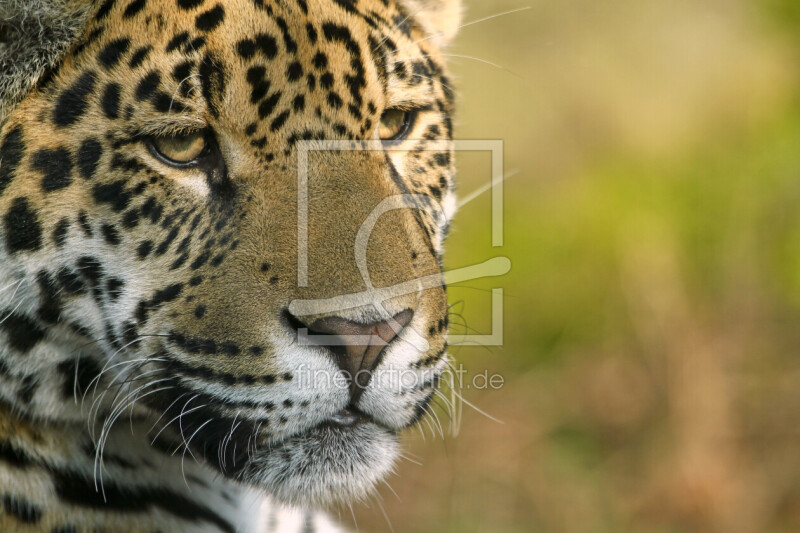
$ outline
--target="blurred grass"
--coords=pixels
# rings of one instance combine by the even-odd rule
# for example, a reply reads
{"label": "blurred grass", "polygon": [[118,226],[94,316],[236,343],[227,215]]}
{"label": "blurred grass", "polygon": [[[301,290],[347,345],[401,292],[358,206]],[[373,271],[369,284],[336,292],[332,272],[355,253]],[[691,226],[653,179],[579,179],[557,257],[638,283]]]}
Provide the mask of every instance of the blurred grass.
{"label": "blurred grass", "polygon": [[[448,243],[447,268],[459,268],[502,254],[512,259],[512,272],[502,279],[476,280],[451,288],[453,332],[490,332],[491,287],[505,288],[503,347],[453,347],[452,354],[474,374],[487,370],[505,376],[505,387],[496,391],[462,390],[466,399],[505,423],[499,424],[465,406],[460,436],[432,439],[430,427],[408,434],[406,446],[421,464],[405,461],[380,498],[395,532],[788,532],[800,530],[800,212],[800,4],[795,0],[626,0],[498,1],[468,2],[467,21],[527,5],[532,9],[465,28],[452,49],[452,64],[460,96],[457,138],[504,139],[507,168],[521,171],[506,183],[504,248],[492,249],[489,194],[461,208]],[[488,155],[461,155],[459,180],[462,197],[481,186],[489,177]],[[355,510],[360,531],[390,530],[376,503]]]}

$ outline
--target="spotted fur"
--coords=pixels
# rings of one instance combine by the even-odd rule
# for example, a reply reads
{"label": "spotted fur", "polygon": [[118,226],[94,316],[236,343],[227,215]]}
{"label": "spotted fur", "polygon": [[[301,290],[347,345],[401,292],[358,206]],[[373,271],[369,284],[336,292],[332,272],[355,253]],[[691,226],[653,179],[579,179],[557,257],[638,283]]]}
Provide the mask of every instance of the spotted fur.
{"label": "spotted fur", "polygon": [[[7,42],[0,45],[0,61],[14,66],[0,73],[0,531],[337,531],[325,516],[309,510],[364,498],[391,469],[398,454],[397,433],[423,417],[446,364],[447,303],[444,285],[414,281],[440,277],[442,244],[453,209],[452,92],[440,50],[458,27],[457,0],[11,0],[0,7]],[[342,376],[331,349],[298,343],[295,306],[300,303],[302,323],[334,316],[364,324],[384,318],[371,303],[384,287],[412,286],[381,303],[389,317],[408,310],[414,314],[403,335],[383,349],[367,386],[356,395],[335,380],[319,381],[318,376]],[[178,169],[156,156],[149,142],[152,137],[203,130],[219,152],[215,165]],[[418,109],[408,140],[392,144],[376,141],[376,128],[385,109]],[[376,217],[366,246],[366,272],[354,257],[363,223],[393,197],[403,204]],[[328,422],[350,404],[363,414],[364,422],[343,429]],[[307,226],[298,224],[301,164],[307,161]],[[308,244],[307,281],[300,266],[298,242]],[[320,149],[326,140],[352,141],[348,150]],[[331,311],[329,299],[352,294],[347,307]],[[13,51],[27,41],[31,54]],[[45,46],[34,36],[54,36]],[[416,377],[411,385],[397,374]]]}

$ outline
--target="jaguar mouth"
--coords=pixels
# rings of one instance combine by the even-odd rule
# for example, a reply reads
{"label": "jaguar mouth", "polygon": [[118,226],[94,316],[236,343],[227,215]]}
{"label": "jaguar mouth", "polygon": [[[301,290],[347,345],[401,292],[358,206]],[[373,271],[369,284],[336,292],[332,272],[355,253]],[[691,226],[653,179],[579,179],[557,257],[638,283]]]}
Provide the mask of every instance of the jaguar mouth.
{"label": "jaguar mouth", "polygon": [[328,427],[342,430],[357,427],[359,424],[370,423],[383,427],[372,418],[361,411],[353,405],[349,406],[332,415],[329,419],[320,424],[320,426]]}
{"label": "jaguar mouth", "polygon": [[[194,451],[226,476],[267,492],[277,500],[289,505],[320,507],[363,500],[373,492],[375,486],[391,473],[400,454],[398,433],[411,422],[408,409],[398,409],[385,396],[393,384],[378,380],[355,402],[351,393],[336,382],[314,381],[318,374],[296,371],[293,380],[271,385],[269,401],[259,394],[260,389],[247,383],[236,388],[238,395],[234,398],[218,398],[187,387],[172,377],[168,382],[169,390],[147,399],[156,411],[164,413],[164,421],[178,420],[184,441],[190,443]],[[328,356],[324,348],[313,347],[299,351],[306,361]],[[378,372],[376,379],[393,378],[395,374]],[[166,375],[175,375],[168,365],[164,370]],[[334,368],[318,373],[327,377]]]}

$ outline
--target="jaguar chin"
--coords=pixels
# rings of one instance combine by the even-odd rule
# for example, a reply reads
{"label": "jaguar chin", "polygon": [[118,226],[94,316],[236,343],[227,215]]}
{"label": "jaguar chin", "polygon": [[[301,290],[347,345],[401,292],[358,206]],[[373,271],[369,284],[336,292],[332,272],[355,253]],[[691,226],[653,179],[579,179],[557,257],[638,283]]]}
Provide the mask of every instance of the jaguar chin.
{"label": "jaguar chin", "polygon": [[368,420],[359,420],[349,410],[343,410],[328,421],[272,445],[269,451],[255,455],[241,474],[241,480],[263,487],[281,501],[300,506],[308,505],[325,506],[335,503],[358,501],[368,496],[377,484],[389,474],[399,453],[399,446],[395,432]]}

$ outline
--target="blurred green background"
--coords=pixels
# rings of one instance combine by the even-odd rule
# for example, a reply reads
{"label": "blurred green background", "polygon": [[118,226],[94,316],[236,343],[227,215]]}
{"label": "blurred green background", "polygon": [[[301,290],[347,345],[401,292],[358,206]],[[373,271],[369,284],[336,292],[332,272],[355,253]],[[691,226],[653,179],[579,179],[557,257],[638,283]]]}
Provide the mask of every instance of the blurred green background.
{"label": "blurred green background", "polygon": [[[503,139],[506,170],[520,172],[505,183],[505,247],[491,248],[491,196],[484,195],[460,209],[448,243],[447,268],[465,267],[499,255],[510,257],[513,271],[503,278],[477,280],[450,287],[454,333],[491,332],[491,287],[505,289],[503,347],[454,347],[452,353],[473,375],[488,370],[506,378],[501,390],[462,390],[465,399],[503,423],[498,423],[465,405],[459,436],[435,437],[429,423],[406,435],[408,455],[377,500],[354,509],[360,531],[424,532],[800,532],[800,1],[791,0],[467,0],[466,22],[525,6],[531,9],[465,27],[450,50],[453,81],[460,93],[456,135],[460,139]],[[488,154],[460,155],[459,188],[462,197],[484,185],[491,175]]]}

